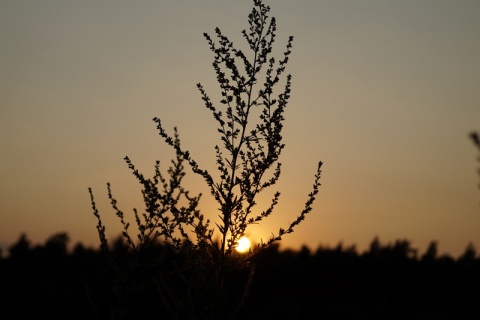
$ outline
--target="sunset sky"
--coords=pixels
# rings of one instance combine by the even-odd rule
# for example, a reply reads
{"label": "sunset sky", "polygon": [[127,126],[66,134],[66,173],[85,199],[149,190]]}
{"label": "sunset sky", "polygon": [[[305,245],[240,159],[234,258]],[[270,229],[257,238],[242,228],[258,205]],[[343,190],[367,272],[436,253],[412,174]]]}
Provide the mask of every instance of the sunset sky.
{"label": "sunset sky", "polygon": [[[467,136],[471,131],[480,130],[480,1],[472,0],[329,0],[270,0],[271,15],[276,17],[278,27],[274,55],[281,58],[289,35],[294,35],[293,53],[286,72],[293,74],[292,96],[286,111],[283,136],[286,147],[281,159],[283,171],[279,182],[271,191],[280,190],[282,194],[277,210],[271,218],[247,233],[252,241],[266,240],[281,227],[286,227],[299,214],[310,191],[318,160],[324,161],[319,195],[312,211],[294,233],[283,238],[282,247],[295,249],[305,244],[314,250],[320,245],[356,244],[359,251],[365,250],[376,235],[383,244],[406,238],[422,254],[432,239],[438,241],[440,252],[458,256],[471,241],[480,251],[480,196],[477,151]],[[116,236],[120,230],[118,221],[108,204],[106,183],[110,182],[121,207],[127,214],[142,207],[140,187],[123,160],[127,154],[144,175],[152,175],[156,159],[165,170],[173,153],[158,134],[153,118],[157,116],[171,133],[177,125],[184,146],[203,168],[214,170],[214,145],[220,143],[214,122],[195,85],[200,81],[214,98],[219,92],[212,66],[213,57],[202,34],[206,31],[213,36],[217,25],[239,48],[245,48],[241,30],[248,28],[247,19],[254,1],[223,0],[129,1],[2,0],[0,7],[0,246],[5,249],[24,233],[35,243],[42,243],[55,232],[67,231],[72,241],[97,247],[99,243],[87,187],[92,187],[109,235]],[[187,187],[193,192],[204,192],[203,212],[214,220],[218,212],[201,180],[187,168]]]}

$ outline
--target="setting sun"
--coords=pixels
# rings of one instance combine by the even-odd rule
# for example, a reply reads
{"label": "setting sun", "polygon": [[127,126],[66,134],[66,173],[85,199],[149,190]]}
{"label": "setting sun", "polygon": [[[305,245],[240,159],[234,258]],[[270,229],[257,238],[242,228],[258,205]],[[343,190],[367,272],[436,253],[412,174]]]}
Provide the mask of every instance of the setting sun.
{"label": "setting sun", "polygon": [[250,247],[251,243],[249,239],[247,237],[243,237],[239,239],[236,248],[237,251],[242,253],[248,251]]}

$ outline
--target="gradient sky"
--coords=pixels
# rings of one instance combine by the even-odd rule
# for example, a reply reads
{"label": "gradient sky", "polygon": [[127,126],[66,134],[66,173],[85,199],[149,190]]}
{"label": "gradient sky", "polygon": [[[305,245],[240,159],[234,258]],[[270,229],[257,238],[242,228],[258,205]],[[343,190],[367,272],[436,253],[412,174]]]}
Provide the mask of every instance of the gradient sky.
{"label": "gradient sky", "polygon": [[[253,241],[264,238],[295,219],[303,207],[312,183],[317,161],[324,161],[320,192],[314,209],[294,233],[285,237],[281,246],[297,249],[304,243],[315,250],[319,245],[356,244],[359,251],[365,250],[376,235],[384,243],[407,238],[422,254],[431,240],[438,241],[440,253],[461,254],[470,241],[480,250],[480,198],[477,152],[468,137],[469,132],[480,129],[480,0],[403,0],[399,1],[367,0],[270,0],[271,14],[277,18],[276,56],[280,58],[289,35],[295,36],[292,58],[286,69],[293,75],[292,97],[286,112],[282,177],[276,188],[283,193],[278,209],[274,216],[248,234]],[[212,96],[218,94],[211,53],[201,33],[212,33],[217,26],[239,46],[244,44],[240,31],[248,27],[246,19],[254,1],[223,0],[129,1],[2,0],[0,7],[0,244],[11,245],[23,231],[35,243],[42,243],[53,233],[67,231],[72,241],[97,246],[98,240],[87,188],[92,186],[110,237],[119,234],[119,223],[107,202],[106,183],[110,182],[121,207],[128,214],[134,206],[141,209],[140,187],[122,159],[128,155],[140,170],[150,176],[156,159],[162,160],[164,170],[173,154],[158,134],[152,117],[160,117],[167,128],[178,127],[183,144],[204,168],[213,168],[214,145],[219,143],[214,120],[203,105],[195,83],[201,82]],[[187,170],[187,181],[191,190],[205,192],[200,179]],[[202,208],[214,206],[206,192]]]}

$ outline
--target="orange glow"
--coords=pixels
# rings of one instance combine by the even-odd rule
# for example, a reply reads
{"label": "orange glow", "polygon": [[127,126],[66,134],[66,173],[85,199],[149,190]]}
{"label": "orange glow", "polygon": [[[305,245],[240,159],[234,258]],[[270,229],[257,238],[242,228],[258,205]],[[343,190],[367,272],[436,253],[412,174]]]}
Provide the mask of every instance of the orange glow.
{"label": "orange glow", "polygon": [[246,237],[241,237],[243,238],[240,238],[236,247],[236,249],[237,251],[242,253],[248,251],[251,245],[251,244],[250,240]]}

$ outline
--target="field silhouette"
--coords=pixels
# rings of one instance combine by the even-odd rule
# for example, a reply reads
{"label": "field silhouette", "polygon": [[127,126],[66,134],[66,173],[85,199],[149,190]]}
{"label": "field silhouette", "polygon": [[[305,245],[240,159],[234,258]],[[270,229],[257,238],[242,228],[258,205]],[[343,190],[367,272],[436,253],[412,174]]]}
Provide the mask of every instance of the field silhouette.
{"label": "field silhouette", "polygon": [[[255,276],[240,313],[239,319],[313,319],[348,319],[478,319],[478,308],[480,280],[480,260],[473,245],[468,245],[463,254],[456,258],[446,255],[438,256],[438,246],[434,241],[421,253],[410,245],[409,240],[399,240],[385,245],[376,237],[366,252],[360,253],[352,246],[320,247],[313,251],[306,247],[299,250],[280,250],[278,245],[273,245],[265,249],[253,258],[256,269]],[[48,238],[43,245],[32,246],[26,235],[22,234],[16,242],[10,246],[8,255],[4,254],[0,260],[0,296],[2,317],[13,314],[17,318],[33,317],[51,319],[112,319],[110,310],[121,307],[109,282],[111,276],[106,257],[100,249],[85,248],[80,242],[69,251],[69,237],[67,233],[57,233]],[[137,319],[169,318],[153,306],[148,298],[153,291],[146,282],[129,297],[129,303],[137,305],[136,313],[124,318]],[[118,259],[127,261],[128,250],[120,237],[111,244],[113,253]],[[241,281],[245,275],[241,271],[230,276]],[[165,248],[158,243],[156,249],[165,253]],[[229,281],[230,285],[234,286],[236,281]]]}

